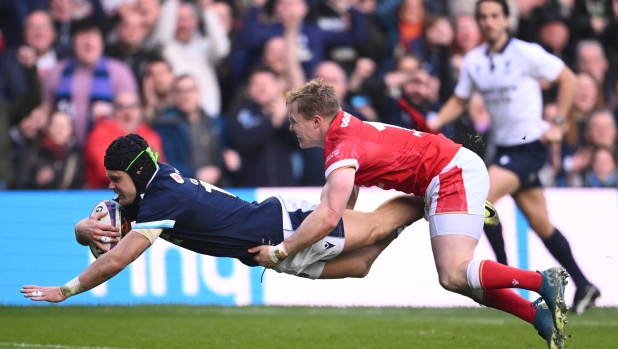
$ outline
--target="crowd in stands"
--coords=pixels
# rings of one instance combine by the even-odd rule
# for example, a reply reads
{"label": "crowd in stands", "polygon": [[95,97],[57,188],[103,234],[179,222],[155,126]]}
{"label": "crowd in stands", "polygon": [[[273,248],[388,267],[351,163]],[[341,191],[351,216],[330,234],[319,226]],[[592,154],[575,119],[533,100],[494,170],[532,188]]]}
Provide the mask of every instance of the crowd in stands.
{"label": "crowd in stands", "polygon": [[[290,131],[284,93],[317,76],[336,86],[342,109],[362,119],[415,129],[414,121],[401,107],[402,100],[430,120],[453,92],[464,55],[483,41],[474,16],[474,0],[0,0],[0,189],[45,189],[106,188],[108,184],[103,165],[103,154],[111,141],[121,135],[139,132],[160,155],[159,159],[176,167],[184,175],[224,187],[319,186],[325,183],[322,149],[300,150],[295,134]],[[551,145],[550,154],[540,177],[545,185],[575,187],[617,187],[618,181],[617,113],[618,109],[618,0],[511,0],[511,36],[538,44],[564,61],[578,76],[573,106],[566,118],[564,142]],[[488,160],[492,156],[491,121],[480,96],[473,96],[462,118],[440,131]],[[557,116],[555,88],[544,82],[544,118],[549,121]]]}

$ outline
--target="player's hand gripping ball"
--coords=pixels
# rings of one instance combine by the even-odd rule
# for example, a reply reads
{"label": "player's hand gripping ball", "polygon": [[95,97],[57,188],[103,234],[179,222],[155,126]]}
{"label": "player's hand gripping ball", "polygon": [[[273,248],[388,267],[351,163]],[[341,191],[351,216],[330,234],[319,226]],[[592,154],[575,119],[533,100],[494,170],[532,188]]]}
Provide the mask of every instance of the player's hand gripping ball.
{"label": "player's hand gripping ball", "polygon": [[[118,238],[118,242],[131,230],[131,224],[127,213],[123,206],[112,200],[104,200],[96,205],[91,212],[90,217],[94,217],[95,215],[104,211],[108,213],[107,215],[99,219],[99,223],[117,227],[120,231],[120,235]],[[104,252],[94,244],[90,242],[90,249],[95,258],[99,258]],[[105,242],[100,243],[109,250],[113,249],[118,243]]]}

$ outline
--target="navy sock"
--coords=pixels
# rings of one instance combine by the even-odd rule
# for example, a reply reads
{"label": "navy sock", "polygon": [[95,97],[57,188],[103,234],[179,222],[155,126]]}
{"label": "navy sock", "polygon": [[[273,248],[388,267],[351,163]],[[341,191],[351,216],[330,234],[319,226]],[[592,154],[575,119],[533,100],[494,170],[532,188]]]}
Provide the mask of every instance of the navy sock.
{"label": "navy sock", "polygon": [[569,273],[577,288],[583,290],[589,283],[576,262],[573,257],[569,243],[559,230],[555,228],[554,232],[549,239],[543,241],[546,247],[552,255],[567,271]]}
{"label": "navy sock", "polygon": [[502,231],[501,222],[496,226],[491,226],[485,225],[484,230],[488,240],[495,254],[497,262],[507,266],[507,259]]}

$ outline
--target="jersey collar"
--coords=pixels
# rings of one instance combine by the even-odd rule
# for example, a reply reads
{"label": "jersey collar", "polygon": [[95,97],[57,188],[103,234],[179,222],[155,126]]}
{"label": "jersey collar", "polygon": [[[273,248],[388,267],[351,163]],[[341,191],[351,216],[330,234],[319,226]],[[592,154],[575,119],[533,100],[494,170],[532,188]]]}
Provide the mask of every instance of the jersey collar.
{"label": "jersey collar", "polygon": [[[509,34],[507,40],[505,43],[496,53],[503,54],[506,49],[510,43],[512,39],[512,38]],[[489,56],[490,54],[490,48],[488,44],[487,47],[485,51],[486,56]]]}

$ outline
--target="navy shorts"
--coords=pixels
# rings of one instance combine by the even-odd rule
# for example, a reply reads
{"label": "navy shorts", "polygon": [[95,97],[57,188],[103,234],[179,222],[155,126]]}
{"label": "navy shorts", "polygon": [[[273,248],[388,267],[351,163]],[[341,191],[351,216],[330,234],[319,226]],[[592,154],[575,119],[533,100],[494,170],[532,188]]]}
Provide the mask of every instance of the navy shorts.
{"label": "navy shorts", "polygon": [[519,191],[534,188],[543,187],[538,177],[538,172],[546,163],[549,155],[548,148],[540,141],[535,141],[530,143],[515,146],[505,147],[498,146],[496,150],[496,155],[494,159],[493,164],[515,173],[520,181]]}

